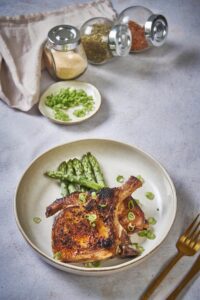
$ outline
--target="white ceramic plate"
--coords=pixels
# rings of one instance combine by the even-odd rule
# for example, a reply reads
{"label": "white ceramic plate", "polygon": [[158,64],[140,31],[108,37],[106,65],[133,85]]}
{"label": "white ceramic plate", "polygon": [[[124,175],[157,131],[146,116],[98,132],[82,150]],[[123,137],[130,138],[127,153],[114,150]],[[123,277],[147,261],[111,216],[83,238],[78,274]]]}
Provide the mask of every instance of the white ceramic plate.
{"label": "white ceramic plate", "polygon": [[[138,148],[118,142],[109,140],[92,139],[82,140],[58,146],[49,150],[34,160],[22,176],[16,192],[15,203],[15,215],[18,227],[26,240],[39,255],[49,263],[62,270],[83,275],[102,275],[123,269],[141,262],[161,244],[169,232],[175,218],[177,204],[175,188],[169,176],[163,167],[153,158]],[[81,264],[70,264],[57,261],[52,258],[51,239],[51,231],[54,217],[45,218],[45,208],[56,199],[60,197],[60,188],[56,181],[49,179],[43,175],[46,170],[55,170],[61,161],[76,157],[79,158],[88,151],[92,152],[96,156],[100,163],[106,179],[108,186],[112,187],[120,185],[116,180],[117,175],[123,175],[126,179],[131,175],[141,175],[145,181],[144,185],[133,194],[134,198],[139,199],[142,204],[142,208],[145,213],[146,217],[156,217],[157,223],[154,227],[156,238],[155,240],[143,240],[139,238],[145,250],[139,257],[132,259],[122,259],[117,257],[103,262],[99,268],[86,268]],[[145,197],[145,193],[150,191],[155,194],[154,200],[149,200]],[[43,220],[38,224],[33,222],[33,217],[39,217]],[[137,233],[131,238],[137,242],[138,238]]]}
{"label": "white ceramic plate", "polygon": [[[67,125],[79,123],[84,121],[91,117],[99,110],[101,103],[101,96],[99,92],[96,87],[91,84],[85,82],[77,81],[61,81],[51,85],[42,95],[39,102],[39,106],[38,106],[41,113],[52,121],[59,124]],[[83,89],[88,95],[93,97],[94,101],[94,109],[85,116],[83,117],[77,117],[73,115],[73,111],[79,107],[74,108],[70,108],[67,112],[71,120],[69,121],[63,121],[55,119],[53,110],[47,106],[45,104],[46,97],[52,94],[54,94],[60,91],[60,89],[67,88],[71,87],[69,88],[79,89]]]}

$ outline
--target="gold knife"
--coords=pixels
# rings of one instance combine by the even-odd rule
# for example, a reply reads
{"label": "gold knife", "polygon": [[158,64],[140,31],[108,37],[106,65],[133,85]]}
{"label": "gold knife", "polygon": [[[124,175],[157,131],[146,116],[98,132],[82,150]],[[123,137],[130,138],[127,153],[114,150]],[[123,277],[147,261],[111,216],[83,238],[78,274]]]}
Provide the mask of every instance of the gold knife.
{"label": "gold knife", "polygon": [[167,300],[175,300],[179,294],[188,283],[200,270],[200,254],[197,259],[189,271],[185,276],[180,283],[175,289],[166,299]]}

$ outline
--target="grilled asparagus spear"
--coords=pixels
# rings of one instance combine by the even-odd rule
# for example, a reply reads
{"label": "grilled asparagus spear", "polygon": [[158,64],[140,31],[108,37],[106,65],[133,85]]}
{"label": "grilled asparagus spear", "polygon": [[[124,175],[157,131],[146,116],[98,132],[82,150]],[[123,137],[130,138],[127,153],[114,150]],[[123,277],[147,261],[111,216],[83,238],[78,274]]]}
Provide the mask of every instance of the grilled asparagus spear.
{"label": "grilled asparagus spear", "polygon": [[95,182],[96,180],[96,179],[93,172],[91,165],[88,158],[86,154],[84,155],[83,155],[81,160],[83,167],[85,175],[86,178],[90,181],[91,181]]}
{"label": "grilled asparagus spear", "polygon": [[90,189],[98,190],[105,187],[93,181],[90,181],[86,179],[83,177],[78,177],[74,175],[63,174],[62,172],[58,171],[48,171],[44,174],[47,176],[54,179],[66,180],[74,184],[76,184],[76,183],[86,187]]}
{"label": "grilled asparagus spear", "polygon": [[92,167],[96,180],[96,182],[100,184],[101,185],[106,186],[105,180],[100,166],[95,156],[89,152],[87,153],[87,157]]}
{"label": "grilled asparagus spear", "polygon": [[[69,193],[68,189],[68,185],[66,181],[62,180],[60,180],[61,188],[61,195],[64,197],[68,195]],[[58,170],[58,171],[63,172],[61,173],[66,174],[67,170],[67,165],[65,161],[64,161],[59,165]]]}
{"label": "grilled asparagus spear", "polygon": [[[68,160],[70,161],[67,161],[66,166],[67,164],[67,173],[65,173],[69,176],[71,176],[75,175],[74,172],[72,160]],[[73,192],[77,191],[77,188],[75,184],[74,184],[69,180],[70,183],[68,185],[68,189],[69,193],[73,193]]]}
{"label": "grilled asparagus spear", "polygon": [[[73,167],[75,171],[75,175],[78,177],[85,177],[84,170],[82,164],[80,160],[76,158],[75,157],[72,161]],[[81,186],[79,188],[80,191],[86,191],[87,189],[85,187]]]}

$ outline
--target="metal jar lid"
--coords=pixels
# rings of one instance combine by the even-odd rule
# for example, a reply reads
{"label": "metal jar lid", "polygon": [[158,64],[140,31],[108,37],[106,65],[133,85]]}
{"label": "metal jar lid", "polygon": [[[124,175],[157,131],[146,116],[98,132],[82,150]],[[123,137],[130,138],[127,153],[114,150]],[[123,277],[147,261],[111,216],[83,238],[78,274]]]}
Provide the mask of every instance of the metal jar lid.
{"label": "metal jar lid", "polygon": [[58,25],[60,26],[53,27],[48,33],[48,39],[49,43],[53,46],[54,49],[61,51],[71,50],[77,47],[77,46],[80,42],[80,34],[79,30],[75,27],[68,25]]}
{"label": "metal jar lid", "polygon": [[168,25],[167,21],[165,17],[161,15],[157,15],[153,14],[154,15],[151,15],[145,24],[145,33],[146,37],[150,42],[153,45],[157,47],[161,46],[164,44],[167,37],[168,31]]}
{"label": "metal jar lid", "polygon": [[118,24],[113,27],[109,34],[108,40],[108,44],[111,51],[114,56],[125,56],[129,54],[131,47],[132,41],[132,37],[131,32],[127,25],[125,24]]}

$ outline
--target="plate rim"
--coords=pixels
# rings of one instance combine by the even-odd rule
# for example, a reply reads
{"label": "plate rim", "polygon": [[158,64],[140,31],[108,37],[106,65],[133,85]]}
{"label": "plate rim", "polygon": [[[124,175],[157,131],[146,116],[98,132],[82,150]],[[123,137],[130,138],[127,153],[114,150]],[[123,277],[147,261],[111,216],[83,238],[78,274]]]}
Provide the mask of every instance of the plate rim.
{"label": "plate rim", "polygon": [[[69,80],[65,81],[59,81],[49,85],[43,92],[39,97],[38,108],[41,114],[46,118],[52,122],[61,125],[71,125],[78,124],[87,120],[93,117],[99,110],[101,106],[102,101],[102,97],[100,92],[99,91],[96,86],[90,83],[85,81],[75,80]],[[79,83],[90,86],[91,87],[97,92],[98,96],[98,105],[91,115],[87,116],[84,117],[77,120],[71,121],[67,121],[57,120],[47,115],[42,108],[43,97],[46,92],[53,86],[55,86],[61,83],[72,83],[72,88],[74,82]]]}
{"label": "plate rim", "polygon": [[[177,196],[175,186],[169,174],[163,165],[156,159],[150,154],[146,152],[140,148],[134,145],[123,142],[118,140],[114,140],[107,138],[90,138],[84,139],[78,139],[72,140],[66,143],[61,143],[49,148],[38,155],[31,161],[22,173],[20,178],[16,187],[14,199],[14,208],[13,206],[15,219],[18,228],[26,242],[35,250],[38,255],[42,256],[43,259],[52,265],[56,267],[65,271],[69,271],[69,269],[74,272],[78,272],[82,274],[96,273],[96,274],[113,272],[121,270],[134,265],[138,264],[142,262],[150,256],[163,244],[170,232],[175,221],[176,216],[177,212]],[[33,164],[40,158],[45,155],[49,152],[58,148],[71,144],[79,142],[86,142],[88,141],[90,142],[93,141],[110,142],[122,145],[128,147],[132,148],[141,153],[146,157],[151,159],[155,163],[159,166],[164,173],[169,183],[172,190],[173,196],[174,213],[168,230],[165,236],[161,239],[160,243],[147,254],[145,256],[141,257],[136,260],[132,259],[129,261],[117,265],[105,267],[93,268],[89,268],[72,265],[69,263],[60,262],[47,255],[36,246],[28,237],[22,227],[19,220],[17,212],[17,197],[19,188],[22,181],[26,173]]]}

